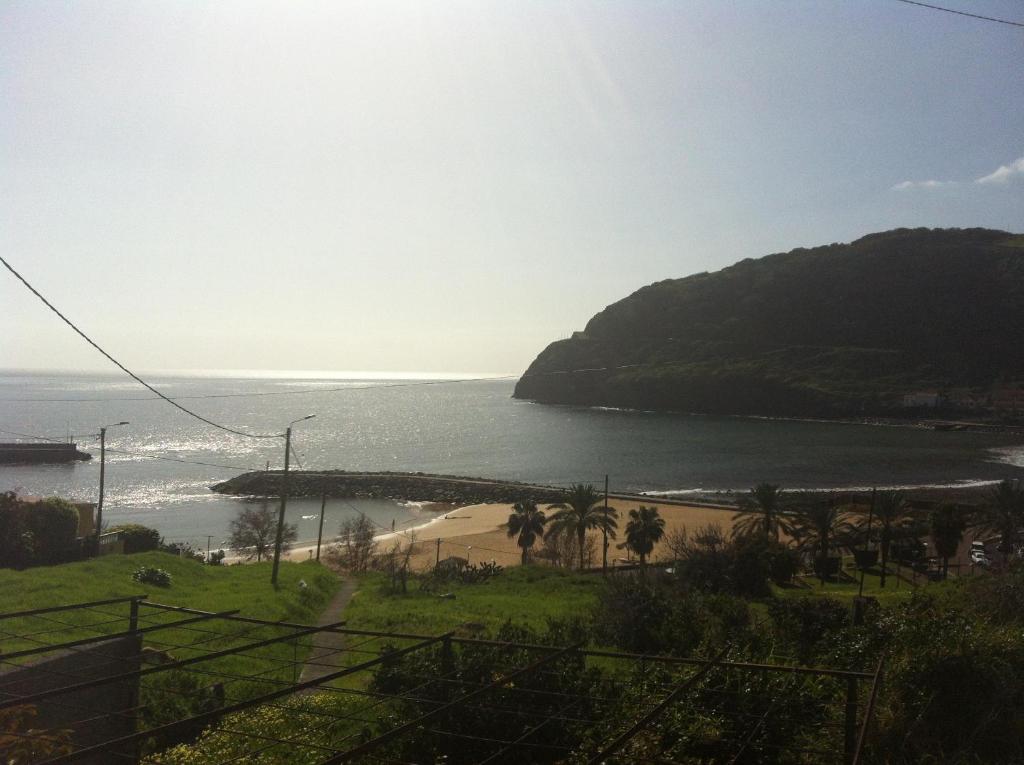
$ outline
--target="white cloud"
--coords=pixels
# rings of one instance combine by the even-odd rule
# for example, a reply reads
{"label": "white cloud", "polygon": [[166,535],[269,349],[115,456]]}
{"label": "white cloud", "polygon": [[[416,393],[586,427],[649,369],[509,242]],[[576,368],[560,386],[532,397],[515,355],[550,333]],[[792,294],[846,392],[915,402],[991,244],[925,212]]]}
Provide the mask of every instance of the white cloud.
{"label": "white cloud", "polygon": [[912,181],[909,180],[898,183],[891,187],[891,191],[903,191],[915,189],[933,189],[947,187],[956,185],[957,181],[940,181],[936,180]]}
{"label": "white cloud", "polygon": [[1001,166],[993,172],[980,178],[976,179],[975,183],[982,184],[1005,184],[1015,177],[1024,176],[1024,155],[1022,157],[1008,165]]}

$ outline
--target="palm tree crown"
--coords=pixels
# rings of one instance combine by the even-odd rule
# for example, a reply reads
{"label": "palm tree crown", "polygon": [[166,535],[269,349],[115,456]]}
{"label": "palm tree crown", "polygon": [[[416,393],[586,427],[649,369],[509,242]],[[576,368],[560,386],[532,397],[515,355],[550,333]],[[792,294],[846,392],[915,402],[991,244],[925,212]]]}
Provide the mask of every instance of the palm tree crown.
{"label": "palm tree crown", "polygon": [[884,491],[878,493],[875,511],[881,525],[880,538],[879,536],[881,559],[880,586],[884,588],[886,583],[887,567],[891,544],[898,534],[906,532],[906,525],[910,518],[907,504],[904,494],[899,491]]}
{"label": "palm tree crown", "polygon": [[645,566],[647,556],[652,552],[655,544],[664,536],[665,520],[660,517],[658,509],[654,507],[641,506],[637,509],[632,509],[629,513],[630,519],[625,528],[625,545],[640,557],[641,566]]}
{"label": "palm tree crown", "polygon": [[949,558],[956,555],[967,525],[965,515],[958,506],[947,504],[939,507],[932,512],[930,520],[932,540],[937,553],[943,560],[943,572],[947,575]]}
{"label": "palm tree crown", "polygon": [[548,534],[560,535],[568,533],[576,535],[579,551],[579,566],[581,570],[584,565],[584,546],[586,533],[591,530],[605,530],[609,538],[615,538],[617,511],[610,507],[606,510],[598,504],[602,497],[588,484],[574,484],[570,488],[562,502],[552,504],[547,507],[558,511],[549,520]]}
{"label": "palm tree crown", "polygon": [[792,532],[800,548],[814,551],[816,556],[825,557],[838,542],[852,531],[846,511],[830,502],[820,502],[801,508],[795,512],[792,525]]}
{"label": "palm tree crown", "polygon": [[534,544],[537,538],[543,538],[547,519],[543,511],[539,510],[535,502],[530,501],[516,502],[506,524],[508,538],[518,536],[517,544],[522,550],[522,564],[527,565],[530,549]]}
{"label": "palm tree crown", "polygon": [[760,534],[778,539],[780,531],[789,533],[790,529],[787,510],[781,506],[783,492],[780,486],[766,483],[762,483],[750,490],[749,494],[741,500],[739,510],[735,515],[733,534],[737,536],[745,536]]}

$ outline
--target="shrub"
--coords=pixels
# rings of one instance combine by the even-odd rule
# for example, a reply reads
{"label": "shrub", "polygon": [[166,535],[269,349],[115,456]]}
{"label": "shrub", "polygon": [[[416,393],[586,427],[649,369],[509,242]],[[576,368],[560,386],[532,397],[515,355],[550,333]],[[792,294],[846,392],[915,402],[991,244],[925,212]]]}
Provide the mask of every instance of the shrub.
{"label": "shrub", "polygon": [[78,510],[65,500],[55,497],[51,497],[36,503],[26,505],[26,524],[32,535],[33,543],[33,562],[37,564],[50,564],[63,562],[73,558],[77,549],[76,542],[79,517]]}
{"label": "shrub", "polygon": [[838,636],[842,630],[850,624],[850,614],[847,606],[833,598],[808,596],[794,599],[785,599],[773,601],[769,608],[775,627],[776,635],[789,645],[802,663],[810,663],[828,638]]}
{"label": "shrub", "polygon": [[733,642],[744,633],[750,622],[748,606],[744,601],[727,594],[706,593],[684,587],[671,578],[619,576],[612,578],[602,592],[592,616],[598,640],[627,651],[639,653],[689,655],[701,645],[718,643],[727,639]]}
{"label": "shrub", "polygon": [[20,569],[32,564],[34,549],[34,539],[27,522],[27,513],[25,505],[19,501],[13,492],[0,493],[0,565]]}
{"label": "shrub", "polygon": [[132,579],[143,584],[149,584],[161,587],[170,587],[172,578],[170,573],[163,569],[155,567],[143,566],[135,570],[132,575]]}
{"label": "shrub", "polygon": [[124,553],[131,554],[157,550],[161,540],[159,531],[139,524],[122,524],[110,528],[108,532],[120,532],[124,543]]}

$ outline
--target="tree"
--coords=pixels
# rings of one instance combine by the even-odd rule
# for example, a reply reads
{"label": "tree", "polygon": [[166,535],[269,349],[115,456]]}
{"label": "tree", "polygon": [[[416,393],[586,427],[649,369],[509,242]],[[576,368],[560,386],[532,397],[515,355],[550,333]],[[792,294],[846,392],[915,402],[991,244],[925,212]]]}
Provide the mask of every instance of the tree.
{"label": "tree", "polygon": [[998,550],[1006,556],[1012,554],[1016,547],[1019,539],[1021,526],[1024,521],[1024,490],[1017,481],[1003,480],[987,494],[987,504],[982,509],[976,526],[982,531],[1000,535],[1000,541]]}
{"label": "tree", "polygon": [[783,492],[780,486],[766,483],[762,483],[751,489],[748,495],[741,500],[739,510],[734,516],[734,526],[733,533],[736,537],[760,533],[778,540],[780,531],[789,533],[790,525],[787,517],[788,513],[781,505]]}
{"label": "tree", "polygon": [[517,536],[517,545],[522,549],[522,565],[527,565],[529,558],[529,552],[538,538],[543,538],[547,519],[544,513],[538,509],[537,504],[529,500],[515,503],[506,524],[507,536],[511,538]]}
{"label": "tree", "polygon": [[879,538],[881,563],[880,587],[884,588],[886,583],[887,565],[892,542],[910,519],[908,515],[908,507],[903,493],[898,491],[885,491],[877,493],[875,510],[880,526],[880,534]]}
{"label": "tree", "polygon": [[662,539],[665,533],[665,520],[661,518],[656,507],[639,506],[639,508],[630,510],[629,515],[630,519],[625,528],[625,540],[624,545],[639,556],[642,570],[646,567],[647,557],[653,550],[655,544]]}
{"label": "tree", "polygon": [[376,543],[374,539],[375,529],[371,521],[361,513],[357,516],[347,518],[341,522],[339,530],[339,537],[336,544],[331,546],[329,554],[339,565],[353,572],[361,572],[366,571],[376,549]]}
{"label": "tree", "polygon": [[[273,550],[277,531],[277,519],[274,513],[264,504],[261,508],[243,507],[229,525],[230,531],[229,544],[232,550],[247,560],[255,558],[258,563]],[[282,530],[282,552],[287,551],[297,538],[297,527],[292,524],[285,524]]]}
{"label": "tree", "polygon": [[943,560],[943,579],[948,576],[949,558],[955,555],[963,539],[964,532],[967,526],[965,515],[959,506],[948,504],[944,504],[932,511],[930,518],[931,535],[937,553]]}
{"label": "tree", "polygon": [[825,567],[830,553],[842,537],[852,533],[852,527],[848,520],[847,513],[831,501],[813,503],[798,509],[794,512],[792,524],[792,533],[800,549],[813,552],[821,580],[823,585],[827,571]]}
{"label": "tree", "polygon": [[565,534],[576,535],[579,552],[579,569],[584,567],[585,538],[588,531],[593,530],[605,531],[609,538],[615,539],[617,511],[610,507],[606,511],[598,504],[602,497],[588,484],[574,484],[570,488],[562,502],[549,505],[547,509],[554,509],[558,511],[549,519],[548,534],[558,536]]}
{"label": "tree", "polygon": [[34,563],[39,564],[50,564],[68,561],[74,555],[79,516],[78,510],[67,501],[57,497],[49,497],[39,502],[26,504],[26,522],[33,539],[34,553]]}

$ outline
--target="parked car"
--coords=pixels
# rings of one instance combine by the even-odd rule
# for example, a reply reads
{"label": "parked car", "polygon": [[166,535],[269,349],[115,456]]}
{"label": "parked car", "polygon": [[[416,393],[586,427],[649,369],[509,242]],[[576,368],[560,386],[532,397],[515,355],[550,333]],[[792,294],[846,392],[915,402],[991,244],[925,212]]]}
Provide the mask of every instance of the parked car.
{"label": "parked car", "polygon": [[972,546],[970,554],[970,560],[972,564],[983,567],[987,567],[991,565],[991,561],[984,549],[977,549]]}

